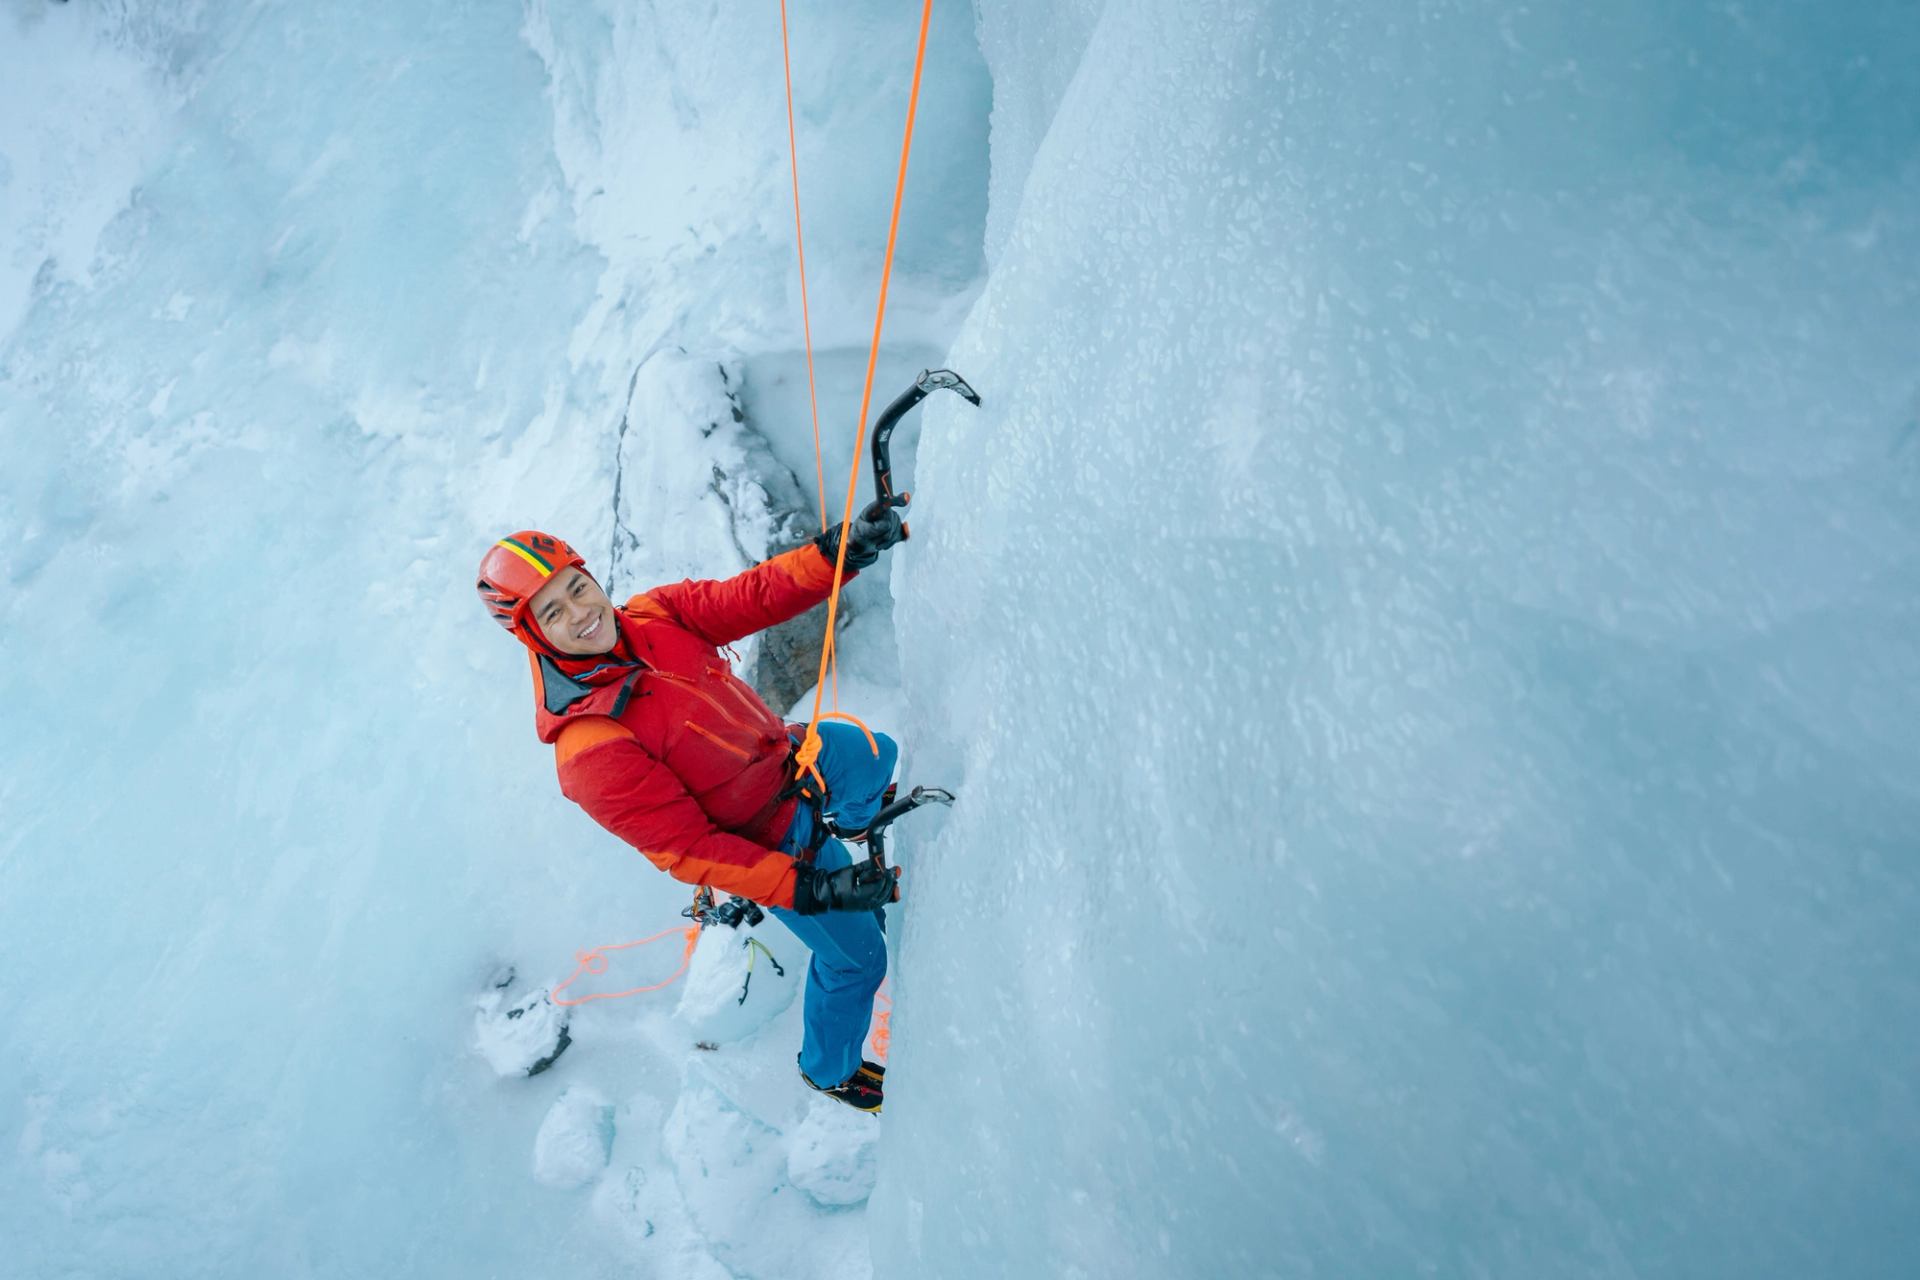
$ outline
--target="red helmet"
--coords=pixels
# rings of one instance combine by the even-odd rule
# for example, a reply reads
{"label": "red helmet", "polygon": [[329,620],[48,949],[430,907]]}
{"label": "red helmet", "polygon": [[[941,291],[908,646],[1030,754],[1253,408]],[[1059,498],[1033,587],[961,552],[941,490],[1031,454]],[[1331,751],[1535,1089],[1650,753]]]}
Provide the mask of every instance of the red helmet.
{"label": "red helmet", "polygon": [[527,530],[505,537],[488,549],[479,566],[477,588],[480,598],[493,618],[509,631],[525,639],[524,614],[528,602],[552,576],[573,565],[584,569],[584,560],[565,541],[543,532]]}

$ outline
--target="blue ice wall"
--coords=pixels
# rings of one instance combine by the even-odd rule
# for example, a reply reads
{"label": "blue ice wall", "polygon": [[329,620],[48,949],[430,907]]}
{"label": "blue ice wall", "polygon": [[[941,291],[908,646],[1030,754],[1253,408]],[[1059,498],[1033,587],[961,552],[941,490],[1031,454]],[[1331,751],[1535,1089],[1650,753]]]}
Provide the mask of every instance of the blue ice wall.
{"label": "blue ice wall", "polygon": [[1920,331],[1920,14],[1910,5],[1111,4],[979,6],[982,42],[996,85],[989,286],[952,356],[989,404],[931,408],[922,441],[915,540],[895,571],[918,763],[964,796],[909,881],[875,1257],[885,1275],[1146,1275],[1898,1276],[1915,1257],[1920,1045],[1920,450],[1915,353]]}
{"label": "blue ice wall", "polygon": [[1,762],[0,949],[13,976],[0,1006],[0,1272],[19,1277],[465,1274],[548,1265],[585,1274],[592,1241],[530,1234],[501,1204],[529,1198],[524,1136],[473,1122],[463,1006],[513,926],[557,894],[510,890],[528,849],[565,848],[523,800],[541,776],[502,753],[525,734],[525,704],[431,682],[499,639],[471,627],[469,511],[478,459],[539,410],[591,281],[564,237],[525,219],[529,197],[555,179],[542,69],[507,9],[174,7],[117,28],[111,9],[48,6],[47,23],[101,23],[100,40],[167,52],[171,140],[104,234],[90,287],[54,282],[0,349]]}

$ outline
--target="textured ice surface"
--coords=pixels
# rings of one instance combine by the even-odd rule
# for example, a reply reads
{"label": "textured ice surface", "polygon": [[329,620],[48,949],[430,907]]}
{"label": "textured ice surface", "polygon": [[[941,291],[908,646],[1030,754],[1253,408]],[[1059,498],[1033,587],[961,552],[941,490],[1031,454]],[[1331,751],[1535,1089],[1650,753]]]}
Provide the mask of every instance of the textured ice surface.
{"label": "textured ice surface", "polygon": [[[802,1119],[810,1095],[797,1080],[788,1041],[777,1049],[764,1041],[761,1054],[703,1055],[690,1063],[677,1101],[661,1136],[687,1224],[704,1240],[712,1255],[734,1274],[776,1280],[817,1277],[821,1280],[869,1272],[866,1216],[824,1207],[798,1186],[789,1171],[792,1142],[813,1140]],[[803,1150],[800,1159],[801,1176],[816,1172]]]}
{"label": "textured ice surface", "polygon": [[91,283],[102,231],[135,195],[140,177],[168,145],[174,130],[165,110],[175,95],[164,70],[183,31],[170,31],[165,18],[145,13],[72,12],[50,4],[18,3],[0,7],[0,220],[0,342],[4,342],[36,297]]}
{"label": "textured ice surface", "polygon": [[606,1098],[590,1087],[571,1087],[554,1102],[534,1139],[533,1172],[535,1179],[545,1185],[574,1190],[592,1183],[607,1165],[615,1133],[612,1109]]}
{"label": "textured ice surface", "polygon": [[887,1126],[872,1217],[880,1275],[1016,1274],[1043,1255],[1072,1275],[1897,1275],[1911,1260],[1920,1014],[1920,647],[1920,471],[1914,354],[1920,327],[1920,101],[1904,81],[1920,39],[1912,5],[1367,5],[982,2],[979,29],[996,85],[989,284],[951,355],[988,403],[928,407],[916,497],[938,513],[894,563],[900,650],[921,772],[954,782],[963,799],[912,871],[900,924]]}
{"label": "textured ice surface", "polygon": [[[731,346],[749,357],[802,349],[802,326],[777,7],[532,0],[525,34],[550,74],[551,148],[564,180],[549,196],[572,210],[574,230],[603,263],[594,299],[574,328],[573,351],[605,366],[597,396],[616,394],[634,365],[657,349],[694,341],[702,351]],[[813,343],[822,353],[855,347],[863,359],[872,327],[916,33],[914,17],[891,0],[849,0],[791,13],[791,50]],[[903,209],[888,334],[895,344],[950,337],[955,310],[980,273],[988,85],[965,7],[942,4],[930,36],[910,185]],[[817,402],[834,435],[853,435],[860,389],[823,384]]]}

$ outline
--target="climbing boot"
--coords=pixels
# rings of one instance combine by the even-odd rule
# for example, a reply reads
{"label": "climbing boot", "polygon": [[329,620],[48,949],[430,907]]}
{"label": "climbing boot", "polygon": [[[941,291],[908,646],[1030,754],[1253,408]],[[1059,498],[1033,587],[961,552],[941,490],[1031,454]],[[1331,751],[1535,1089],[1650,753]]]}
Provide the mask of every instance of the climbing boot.
{"label": "climbing boot", "polygon": [[866,1074],[863,1067],[843,1082],[833,1087],[822,1087],[810,1079],[804,1071],[800,1072],[803,1081],[811,1088],[861,1111],[878,1114],[881,1110],[883,1099],[880,1079]]}

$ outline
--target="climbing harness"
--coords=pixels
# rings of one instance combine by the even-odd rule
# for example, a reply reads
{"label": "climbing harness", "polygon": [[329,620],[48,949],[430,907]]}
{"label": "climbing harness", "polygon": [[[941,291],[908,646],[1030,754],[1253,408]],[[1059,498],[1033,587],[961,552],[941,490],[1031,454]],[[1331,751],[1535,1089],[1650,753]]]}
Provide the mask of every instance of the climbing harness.
{"label": "climbing harness", "polygon": [[[665,989],[687,972],[701,931],[716,925],[738,930],[743,924],[752,929],[765,919],[765,909],[747,898],[733,897],[717,906],[710,886],[698,886],[692,903],[680,913],[693,923],[668,929],[636,941],[587,949],[576,954],[577,970],[547,994],[556,1006],[572,1007],[598,1000],[615,999]],[[677,933],[684,935],[684,948],[678,967],[663,981],[616,992],[598,993],[564,999],[561,993],[585,974],[599,975],[609,971],[608,953],[649,945]],[[814,833],[807,855],[808,862],[827,838],[864,840],[871,860],[884,867],[886,829],[902,815],[931,802],[950,806],[956,797],[940,787],[915,787],[906,797],[895,799],[897,787],[890,785],[884,795],[885,803],[863,830],[843,831],[816,807]],[[749,934],[744,945],[765,955],[779,976],[785,976],[785,969],[764,943]],[[745,1003],[756,958],[750,954],[748,971],[738,1003]],[[823,788],[818,802],[827,799]]]}

